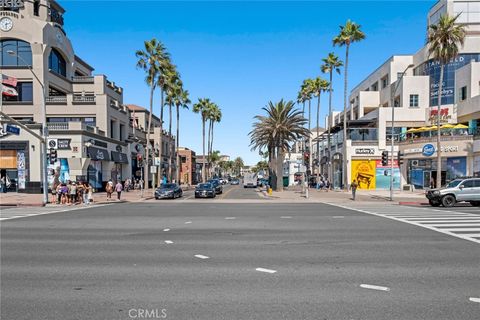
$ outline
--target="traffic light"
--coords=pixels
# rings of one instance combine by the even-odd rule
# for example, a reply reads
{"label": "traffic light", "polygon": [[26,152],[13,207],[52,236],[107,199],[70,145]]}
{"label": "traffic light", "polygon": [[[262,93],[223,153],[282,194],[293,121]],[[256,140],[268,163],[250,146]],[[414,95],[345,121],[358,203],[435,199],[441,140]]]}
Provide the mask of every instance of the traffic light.
{"label": "traffic light", "polygon": [[382,166],[388,166],[388,151],[383,151],[382,154]]}
{"label": "traffic light", "polygon": [[142,154],[138,153],[137,154],[137,167],[143,167],[143,158]]}
{"label": "traffic light", "polygon": [[399,151],[398,154],[397,159],[399,168],[403,163],[404,157],[404,153]]}
{"label": "traffic light", "polygon": [[309,159],[310,155],[309,152],[304,152],[304,165],[307,166],[309,165]]}
{"label": "traffic light", "polygon": [[55,149],[50,149],[49,160],[52,165],[56,163],[58,157],[57,150]]}

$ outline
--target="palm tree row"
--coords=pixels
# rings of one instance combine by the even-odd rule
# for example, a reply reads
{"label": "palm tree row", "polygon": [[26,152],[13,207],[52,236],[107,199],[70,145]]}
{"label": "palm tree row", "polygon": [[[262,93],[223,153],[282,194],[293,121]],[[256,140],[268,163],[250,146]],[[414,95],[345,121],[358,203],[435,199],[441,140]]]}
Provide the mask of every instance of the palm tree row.
{"label": "palm tree row", "polygon": [[[155,90],[160,89],[160,133],[158,149],[159,156],[162,164],[163,145],[162,141],[163,135],[163,130],[164,106],[169,105],[169,135],[172,136],[172,107],[176,107],[176,128],[177,132],[176,139],[176,150],[169,150],[169,166],[168,179],[173,181],[173,155],[177,153],[176,160],[176,178],[179,182],[180,172],[180,160],[178,156],[180,124],[180,108],[187,108],[190,103],[188,91],[184,90],[180,75],[175,66],[171,61],[170,56],[165,47],[161,42],[154,38],[144,42],[144,48],[136,51],[137,63],[137,67],[145,71],[146,75],[145,81],[150,88],[150,96],[149,113],[146,138],[147,142],[147,146],[145,149],[145,159],[147,162],[144,166],[145,188],[148,188],[149,167],[148,161],[152,147],[150,143],[151,129],[153,113],[153,102]],[[162,166],[159,167],[157,179],[157,185],[162,181]]]}
{"label": "palm tree row", "polygon": [[[193,105],[193,112],[197,113],[201,115],[202,125],[203,152],[204,158],[202,169],[202,182],[207,182],[207,164],[210,171],[211,169],[213,160],[217,160],[212,158],[213,150],[214,123],[221,121],[222,114],[220,109],[218,105],[213,102],[208,98],[199,98],[198,102]],[[207,146],[208,150],[207,154],[205,153],[206,149],[205,138],[206,134],[205,132],[207,121],[209,126],[208,131],[208,137]]]}

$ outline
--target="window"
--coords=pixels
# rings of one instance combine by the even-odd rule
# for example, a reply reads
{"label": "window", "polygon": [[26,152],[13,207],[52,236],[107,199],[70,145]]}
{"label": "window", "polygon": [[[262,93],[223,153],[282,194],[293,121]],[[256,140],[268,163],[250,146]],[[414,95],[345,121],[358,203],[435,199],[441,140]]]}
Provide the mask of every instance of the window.
{"label": "window", "polygon": [[63,92],[52,87],[49,87],[49,95],[50,97],[57,96],[65,96],[67,95]]}
{"label": "window", "polygon": [[460,91],[460,101],[463,101],[467,99],[467,86],[465,86],[461,88]]}
{"label": "window", "polygon": [[378,83],[376,82],[371,86],[371,90],[374,91],[378,91]]}
{"label": "window", "polygon": [[35,0],[34,3],[34,14],[35,16],[39,16],[40,2],[40,0]]}
{"label": "window", "polygon": [[400,80],[402,78],[403,74],[403,72],[398,72],[397,75],[397,80]]}
{"label": "window", "polygon": [[398,95],[396,98],[395,96],[394,103],[394,107],[397,108],[401,107],[400,102],[400,98]]}
{"label": "window", "polygon": [[472,181],[474,181],[474,187],[476,188],[480,188],[480,179],[476,179]]}
{"label": "window", "polygon": [[387,75],[381,79],[382,85],[382,89],[386,88],[388,85],[388,75]]}
{"label": "window", "polygon": [[120,124],[119,135],[119,140],[122,141],[124,140],[124,130],[125,126],[122,124]]}
{"label": "window", "polygon": [[474,186],[474,180],[468,180],[466,181],[462,184],[464,188],[473,188]]}
{"label": "window", "polygon": [[112,138],[116,137],[114,135],[115,130],[114,132],[115,126],[115,122],[114,120],[110,120],[110,137]]}
{"label": "window", "polygon": [[3,95],[2,98],[3,101],[22,102],[33,102],[33,83],[31,82],[18,82],[16,87],[14,88],[17,92],[19,96],[9,96]]}
{"label": "window", "polygon": [[[1,46],[0,53],[0,65],[5,66],[32,66],[32,54],[30,44],[26,42],[19,40],[11,40],[4,40],[0,41]],[[7,51],[12,51],[16,53],[16,55],[10,55]]]}
{"label": "window", "polygon": [[52,49],[52,50],[49,57],[49,69],[54,72],[65,77],[66,77],[66,62],[64,58],[62,56],[56,49]]}
{"label": "window", "polygon": [[457,20],[457,22],[462,23],[480,23],[480,3],[477,1],[464,1],[460,2],[454,2],[454,15],[460,15]]}
{"label": "window", "polygon": [[410,107],[419,107],[419,95],[417,94],[411,94],[410,97]]}

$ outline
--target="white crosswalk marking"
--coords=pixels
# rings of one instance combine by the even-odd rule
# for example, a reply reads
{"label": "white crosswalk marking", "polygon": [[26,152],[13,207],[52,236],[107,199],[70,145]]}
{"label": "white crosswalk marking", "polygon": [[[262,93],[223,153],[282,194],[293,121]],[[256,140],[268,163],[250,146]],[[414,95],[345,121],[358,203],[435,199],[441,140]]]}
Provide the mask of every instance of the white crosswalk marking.
{"label": "white crosswalk marking", "polygon": [[46,215],[51,214],[82,210],[94,207],[100,207],[108,204],[97,204],[90,206],[83,206],[57,207],[50,207],[52,206],[44,207],[19,207],[6,209],[0,208],[0,221],[4,221],[16,219],[25,218],[42,215]]}
{"label": "white crosswalk marking", "polygon": [[378,216],[399,221],[418,226],[452,236],[477,243],[480,243],[480,210],[468,207],[468,213],[464,212],[458,212],[454,211],[420,207],[409,207],[392,204],[385,204],[379,205],[375,203],[363,203],[359,202],[347,206],[339,204],[326,202],[327,204],[364,213]]}

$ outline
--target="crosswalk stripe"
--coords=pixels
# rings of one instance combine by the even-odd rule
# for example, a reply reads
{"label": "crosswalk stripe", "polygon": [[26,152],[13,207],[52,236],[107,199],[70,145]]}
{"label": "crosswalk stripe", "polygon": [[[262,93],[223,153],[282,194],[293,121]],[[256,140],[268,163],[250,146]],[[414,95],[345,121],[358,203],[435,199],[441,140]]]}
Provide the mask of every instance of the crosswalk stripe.
{"label": "crosswalk stripe", "polygon": [[468,224],[461,224],[455,223],[453,224],[433,224],[430,226],[437,227],[460,227],[464,226],[473,227],[480,226],[480,224],[477,223],[475,224],[466,223]]}

